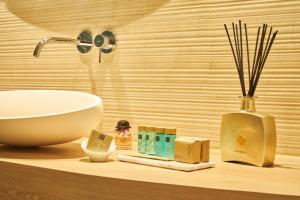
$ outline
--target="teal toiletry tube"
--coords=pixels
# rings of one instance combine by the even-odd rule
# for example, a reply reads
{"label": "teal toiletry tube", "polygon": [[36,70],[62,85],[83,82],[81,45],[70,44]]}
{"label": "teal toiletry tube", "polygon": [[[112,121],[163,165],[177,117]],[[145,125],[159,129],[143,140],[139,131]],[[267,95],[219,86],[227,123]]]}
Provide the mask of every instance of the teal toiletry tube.
{"label": "teal toiletry tube", "polygon": [[176,129],[172,128],[166,128],[165,131],[165,157],[173,160],[174,158],[174,142],[176,138]]}
{"label": "teal toiletry tube", "polygon": [[165,148],[165,129],[163,128],[156,128],[155,130],[156,134],[155,141],[155,155],[161,157],[165,157],[166,153]]}
{"label": "teal toiletry tube", "polygon": [[145,153],[151,155],[155,155],[155,138],[156,134],[155,131],[155,127],[146,127],[146,140]]}
{"label": "teal toiletry tube", "polygon": [[138,126],[138,152],[141,153],[145,153],[146,149],[146,127],[144,126]]}

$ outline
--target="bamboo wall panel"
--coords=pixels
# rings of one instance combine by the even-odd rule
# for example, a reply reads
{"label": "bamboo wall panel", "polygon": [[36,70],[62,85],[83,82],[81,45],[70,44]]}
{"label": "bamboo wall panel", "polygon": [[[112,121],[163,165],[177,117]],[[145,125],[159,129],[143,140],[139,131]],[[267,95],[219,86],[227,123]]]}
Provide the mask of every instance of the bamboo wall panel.
{"label": "bamboo wall panel", "polygon": [[[253,0],[249,1],[211,0],[124,0],[120,1],[116,0],[24,0],[20,1],[0,0],[0,90],[31,89],[53,89],[76,90],[94,93],[102,97],[104,102],[105,116],[103,127],[105,131],[111,132],[119,119],[129,119],[136,132],[136,126],[142,124],[167,127],[176,127],[180,135],[197,135],[211,139],[213,147],[219,147],[219,131],[222,114],[239,110],[239,97],[241,93],[238,78],[223,24],[241,19],[248,24],[250,37],[250,47],[253,51],[257,28],[264,23],[274,26],[279,33],[269,56],[257,90],[257,109],[262,112],[271,114],[276,117],[278,136],[278,153],[300,155],[300,35],[300,0]],[[90,30],[94,36],[105,30],[112,30],[117,36],[117,48],[113,56],[104,57],[104,63],[97,63],[99,50],[95,48],[87,55],[79,55],[75,46],[64,44],[50,44],[45,47],[38,60],[32,56],[33,50],[38,41],[47,36],[67,37],[76,38],[79,32],[85,29]]]}

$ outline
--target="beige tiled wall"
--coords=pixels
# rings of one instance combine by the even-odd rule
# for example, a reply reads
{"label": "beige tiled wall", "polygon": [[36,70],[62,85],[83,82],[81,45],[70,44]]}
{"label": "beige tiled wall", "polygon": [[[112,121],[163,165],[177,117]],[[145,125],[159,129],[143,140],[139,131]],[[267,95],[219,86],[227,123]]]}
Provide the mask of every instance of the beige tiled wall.
{"label": "beige tiled wall", "polygon": [[[239,110],[239,101],[238,97],[241,93],[233,60],[223,25],[241,19],[248,24],[251,44],[251,49],[255,38],[256,28],[264,22],[270,24],[280,32],[269,57],[257,89],[257,109],[262,112],[273,114],[276,118],[278,135],[278,153],[300,155],[300,19],[300,0],[254,0],[248,1],[208,0],[59,0],[0,0],[0,90],[27,89],[56,89],[77,90],[95,93],[103,98],[105,111],[104,128],[108,132],[113,130],[118,119],[128,119],[136,131],[136,125],[143,124],[156,126],[177,127],[180,135],[198,135],[210,138],[214,147],[219,147],[219,133],[221,114]],[[117,48],[114,56],[105,58],[105,63],[97,64],[98,49],[94,48],[89,55],[79,56],[75,46],[50,44],[45,47],[38,60],[32,56],[33,49],[39,40],[46,36],[75,37],[83,29],[88,29],[95,35],[105,30],[112,30],[117,36]]]}

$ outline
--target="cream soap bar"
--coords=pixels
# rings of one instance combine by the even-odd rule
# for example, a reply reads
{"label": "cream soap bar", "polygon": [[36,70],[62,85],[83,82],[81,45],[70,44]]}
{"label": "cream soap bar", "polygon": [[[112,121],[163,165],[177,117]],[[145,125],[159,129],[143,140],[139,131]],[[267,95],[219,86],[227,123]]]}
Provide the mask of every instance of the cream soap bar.
{"label": "cream soap bar", "polygon": [[188,163],[192,163],[207,162],[209,161],[209,153],[210,143],[208,139],[204,139],[193,137],[182,137],[175,140],[174,156],[175,160],[176,161]]}
{"label": "cream soap bar", "polygon": [[89,140],[88,138],[87,148],[88,150],[98,152],[107,152],[113,139],[113,137],[109,135],[101,133],[95,130],[93,130],[90,135]]}
{"label": "cream soap bar", "polygon": [[194,140],[183,138],[178,138],[180,139],[175,139],[174,152],[174,160],[179,162],[190,163],[199,163],[200,161],[201,143],[201,142]]}

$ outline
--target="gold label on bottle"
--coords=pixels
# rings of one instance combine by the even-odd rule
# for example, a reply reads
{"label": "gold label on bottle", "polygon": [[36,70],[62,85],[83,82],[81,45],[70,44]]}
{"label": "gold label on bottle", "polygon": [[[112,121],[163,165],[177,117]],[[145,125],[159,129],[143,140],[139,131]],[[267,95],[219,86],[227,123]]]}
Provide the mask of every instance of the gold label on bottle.
{"label": "gold label on bottle", "polygon": [[239,145],[244,145],[246,141],[244,137],[240,135],[236,138],[238,139],[236,140]]}
{"label": "gold label on bottle", "polygon": [[221,143],[222,161],[237,161],[244,162],[260,166],[268,166],[273,164],[274,160],[276,144],[276,135],[275,122],[273,117],[266,115],[260,114],[256,112],[244,112],[230,113],[223,115],[221,127]]}

